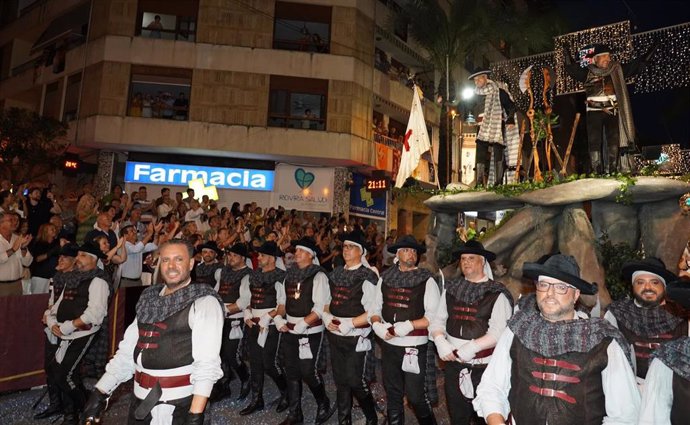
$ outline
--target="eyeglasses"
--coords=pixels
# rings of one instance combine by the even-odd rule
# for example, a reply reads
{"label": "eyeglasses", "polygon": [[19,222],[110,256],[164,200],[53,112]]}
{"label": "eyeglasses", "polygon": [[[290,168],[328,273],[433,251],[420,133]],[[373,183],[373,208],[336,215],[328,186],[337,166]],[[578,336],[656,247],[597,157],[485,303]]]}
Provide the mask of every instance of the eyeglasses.
{"label": "eyeglasses", "polygon": [[576,289],[572,286],[564,283],[553,283],[542,281],[537,281],[535,285],[537,291],[542,292],[547,292],[551,286],[553,287],[556,294],[563,295],[567,293],[569,289]]}

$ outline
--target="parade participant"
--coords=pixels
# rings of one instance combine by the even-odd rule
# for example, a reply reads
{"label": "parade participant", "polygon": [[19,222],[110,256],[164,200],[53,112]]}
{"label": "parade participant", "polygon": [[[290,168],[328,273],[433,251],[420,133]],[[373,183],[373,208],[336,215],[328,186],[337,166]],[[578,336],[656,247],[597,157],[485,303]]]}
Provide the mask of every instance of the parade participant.
{"label": "parade participant", "polygon": [[75,270],[64,277],[64,288],[62,293],[45,316],[46,323],[56,340],[53,340],[58,346],[54,357],[46,368],[48,386],[58,387],[64,415],[62,425],[76,425],[81,411],[86,400],[86,392],[83,386],[79,365],[95,338],[107,313],[109,290],[107,278],[104,272],[97,267],[97,260],[106,256],[97,246],[91,243],[86,243],[78,249],[74,265]]}
{"label": "parade participant", "polygon": [[230,395],[230,384],[233,372],[240,378],[241,386],[239,400],[246,398],[250,391],[249,382],[249,372],[242,358],[241,344],[243,340],[244,324],[243,320],[244,314],[244,309],[248,307],[251,299],[251,293],[249,287],[249,274],[253,270],[245,265],[248,254],[245,243],[234,245],[226,250],[226,264],[221,270],[218,284],[214,288],[223,300],[225,304],[225,322],[223,328],[223,337],[221,351],[221,358],[224,377],[216,383],[210,400],[214,402]]}
{"label": "parade participant", "polygon": [[[686,424],[690,415],[690,338],[685,336],[675,340],[664,343],[652,353],[652,360],[646,378],[640,412],[639,425],[677,425]],[[684,306],[684,308],[690,310],[690,287],[687,280],[668,283],[668,292],[669,298]]]}
{"label": "parade participant", "polygon": [[202,262],[194,268],[194,283],[205,283],[214,287],[217,285],[223,265],[220,261],[223,253],[214,241],[208,241],[197,248],[201,252]]}
{"label": "parade participant", "polygon": [[615,173],[619,171],[631,171],[627,159],[622,161],[620,156],[628,150],[634,150],[635,134],[632,111],[625,79],[643,71],[656,48],[656,44],[641,57],[625,65],[611,59],[612,50],[608,46],[601,44],[594,44],[590,49],[586,57],[592,61],[584,68],[574,59],[566,45],[564,52],[566,72],[574,79],[583,83],[586,96],[588,146],[591,166],[591,172],[600,174],[605,173]]}
{"label": "parade participant", "polygon": [[250,403],[240,411],[240,415],[248,415],[264,409],[263,390],[265,373],[273,379],[281,394],[281,397],[276,410],[280,413],[288,408],[287,393],[287,384],[281,368],[277,361],[277,353],[279,341],[279,334],[273,321],[274,317],[284,310],[285,300],[285,291],[282,283],[286,275],[283,270],[276,268],[276,259],[282,254],[275,242],[266,242],[257,249],[259,270],[252,271],[249,276],[249,287],[251,294],[250,305],[244,311],[245,324],[249,327],[248,333],[251,388],[252,396]]}
{"label": "parade participant", "polygon": [[631,282],[633,299],[626,298],[614,301],[608,308],[604,318],[619,329],[633,349],[635,361],[634,366],[638,384],[642,385],[648,369],[651,354],[662,343],[684,336],[688,336],[688,320],[684,317],[687,313],[678,304],[666,299],[666,284],[677,279],[675,275],[666,269],[662,261],[652,257],[641,260],[629,261],[622,266],[622,278],[627,282]]}
{"label": "parade participant", "polygon": [[501,88],[497,82],[489,79],[490,70],[482,69],[476,69],[467,79],[473,80],[476,87],[474,92],[478,95],[485,96],[484,105],[484,114],[476,141],[476,184],[485,186],[489,185],[490,166],[494,167],[494,184],[499,185],[503,183],[503,179],[505,167],[506,127],[513,128],[515,124],[515,105],[507,91]]}
{"label": "parade participant", "polygon": [[493,275],[489,263],[497,257],[494,253],[485,249],[481,243],[470,239],[455,252],[459,257],[463,277],[446,281],[441,297],[438,310],[429,328],[440,358],[446,362],[444,370],[444,386],[449,414],[452,424],[470,424],[474,416],[475,423],[482,423],[481,419],[477,418],[471,403],[474,393],[489,362],[494,348],[512,313],[513,296],[504,285],[493,280]]}
{"label": "parade participant", "polygon": [[519,311],[509,320],[507,328],[500,338],[479,386],[473,406],[489,425],[511,423],[523,425],[538,424],[578,425],[583,424],[634,424],[637,419],[640,399],[629,357],[629,346],[620,332],[601,318],[584,319],[575,314],[575,305],[581,293],[593,295],[597,292],[596,286],[581,279],[579,267],[572,256],[555,254],[542,263],[524,263],[523,274],[536,283],[536,296],[523,297]]}
{"label": "parade participant", "polygon": [[155,423],[198,425],[203,423],[206,404],[214,384],[222,375],[220,364],[220,353],[223,318],[223,303],[210,286],[192,284],[190,275],[194,262],[193,257],[194,249],[186,240],[173,239],[161,245],[159,249],[160,273],[165,283],[152,286],[144,290],[137,303],[135,320],[126,330],[117,352],[106,367],[106,372],[96,384],[81,420],[98,423],[109,397],[118,386],[134,377],[134,398],[130,406],[127,423],[131,425]]}
{"label": "parade participant", "polygon": [[[66,244],[60,250],[55,274],[51,279],[51,284],[49,288],[49,301],[48,309],[44,314],[44,323],[47,324],[47,318],[53,305],[58,297],[62,294],[66,282],[70,277],[74,268],[75,259],[78,253],[78,246],[74,244]],[[34,415],[34,419],[41,420],[63,413],[60,388],[54,383],[49,381],[47,384],[47,392],[49,396],[49,406],[42,411]],[[50,364],[55,359],[55,355],[59,346],[59,339],[54,335],[49,327],[45,328],[46,335],[44,367],[47,370]]]}
{"label": "parade participant", "polygon": [[276,328],[283,333],[281,337],[281,349],[285,363],[285,374],[287,379],[289,408],[288,415],[281,425],[301,424],[304,420],[301,406],[302,388],[302,380],[307,384],[317,403],[317,411],[315,421],[317,425],[325,423],[336,410],[331,406],[318,365],[323,352],[324,326],[322,320],[323,309],[330,301],[329,281],[324,271],[318,264],[316,244],[312,238],[305,237],[291,243],[295,248],[295,264],[287,270],[284,282],[286,294],[285,317],[275,316]]}
{"label": "parade participant", "polygon": [[333,378],[336,384],[338,420],[339,425],[351,425],[352,396],[356,398],[365,416],[367,425],[376,425],[378,421],[375,401],[368,384],[365,372],[365,362],[374,360],[366,356],[372,356],[371,328],[368,322],[368,311],[372,310],[375,299],[376,286],[379,278],[377,274],[365,264],[366,244],[360,232],[353,232],[343,236],[343,255],[346,265],[337,267],[328,275],[331,297],[331,301],[323,315],[323,320],[329,332],[328,336],[333,369]]}
{"label": "parade participant", "polygon": [[382,339],[382,368],[383,382],[387,397],[388,424],[399,425],[405,424],[403,398],[405,395],[420,424],[424,425],[437,423],[426,394],[425,378],[427,373],[428,327],[437,309],[440,295],[438,285],[428,270],[417,268],[421,255],[426,252],[426,248],[418,243],[412,236],[403,236],[387,250],[396,254],[397,263],[382,273],[377,289],[375,305],[370,314],[370,322],[376,335]]}

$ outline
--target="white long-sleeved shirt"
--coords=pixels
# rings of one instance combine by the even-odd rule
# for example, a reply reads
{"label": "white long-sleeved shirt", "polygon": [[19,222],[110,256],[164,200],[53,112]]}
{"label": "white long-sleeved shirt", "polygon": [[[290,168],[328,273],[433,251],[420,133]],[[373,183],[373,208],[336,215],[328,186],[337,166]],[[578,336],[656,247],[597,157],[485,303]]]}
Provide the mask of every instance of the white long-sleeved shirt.
{"label": "white long-sleeved shirt", "polygon": [[[78,317],[73,318],[72,320],[79,318],[86,324],[92,326],[90,330],[76,330],[69,335],[62,336],[61,339],[69,340],[83,337],[97,332],[100,328],[108,310],[108,305],[109,287],[106,281],[100,278],[96,277],[92,279],[89,288],[89,297],[87,306],[83,313]],[[64,291],[60,295],[58,299],[48,311],[46,317],[46,321],[48,328],[52,328],[52,326],[59,323],[56,316],[60,305],[63,299]]]}
{"label": "white long-sleeved shirt", "polygon": [[[497,298],[494,304],[489,322],[489,326],[487,334],[493,337],[497,342],[507,326],[507,322],[512,315],[513,309],[505,294],[501,293]],[[455,348],[459,348],[470,340],[453,337],[446,332],[446,325],[448,317],[447,304],[446,295],[448,294],[444,288],[439,301],[438,309],[429,327],[430,334],[439,331],[443,332],[448,340]],[[473,359],[468,363],[475,364],[487,364],[492,356],[488,356],[480,359]]]}
{"label": "white long-sleeved shirt", "polygon": [[[101,391],[108,394],[112,393],[118,385],[131,379],[135,372],[139,371],[155,376],[173,376],[190,374],[191,385],[183,387],[163,389],[162,402],[186,397],[193,394],[208,397],[212,390],[214,383],[224,375],[221,368],[220,350],[222,339],[222,330],[224,322],[224,314],[216,298],[211,296],[205,296],[195,300],[190,310],[188,322],[192,332],[192,356],[194,360],[191,365],[169,370],[152,370],[144,368],[141,362],[141,353],[134,362],[133,355],[139,336],[138,323],[136,319],[127,329],[115,355],[106,366],[106,372],[97,383],[96,387]],[[134,390],[135,396],[140,399],[144,399],[150,391],[135,383]]]}
{"label": "white long-sleeved shirt", "polygon": [[[375,308],[376,294],[376,282],[372,282],[365,280],[362,286],[363,293],[361,303],[366,313],[367,312],[371,311]],[[368,328],[354,328],[346,336],[359,336],[366,332],[368,334],[371,330]],[[346,270],[356,270],[364,266],[360,262],[357,266],[351,267],[344,266]],[[340,331],[328,331],[336,335],[343,336]],[[338,315],[333,318],[339,319]]]}
{"label": "white long-sleeved shirt", "polygon": [[7,252],[14,244],[20,236],[16,234],[12,234],[9,242],[0,234],[0,281],[13,281],[21,279],[23,272],[23,267],[28,267],[34,259],[28,249],[23,254],[21,248],[8,257]]}
{"label": "white long-sleeved shirt", "polygon": [[[602,372],[602,385],[605,398],[605,407],[606,415],[603,421],[604,425],[631,425],[636,423],[640,405],[640,396],[632,369],[622,349],[614,339],[607,348],[608,365]],[[477,389],[473,405],[479,416],[486,418],[491,414],[497,413],[506,418],[510,412],[509,395],[511,387],[511,380],[512,360],[510,356],[510,349],[513,342],[514,335],[510,328],[506,328],[493,352],[492,359],[487,368]],[[513,418],[512,425],[520,425]]]}
{"label": "white long-sleeved shirt", "polygon": [[156,244],[150,242],[145,244],[141,241],[139,241],[134,244],[126,241],[125,246],[127,253],[127,260],[121,266],[121,276],[124,278],[133,279],[135,280],[140,278],[143,270],[143,258],[146,253],[154,251],[158,248]]}
{"label": "white long-sleeved shirt", "polygon": [[[425,312],[423,317],[432,323],[437,310],[440,297],[439,287],[434,278],[430,277],[425,283],[424,304],[424,308]],[[406,347],[422,345],[428,342],[430,336],[412,336],[398,337],[396,336],[384,341],[392,345]],[[383,321],[382,313],[383,301],[382,286],[384,281],[380,277],[376,290],[375,301],[372,309],[368,317],[379,316]]]}
{"label": "white long-sleeved shirt", "polygon": [[671,425],[671,413],[673,402],[673,371],[669,368],[659,359],[653,359],[647,372],[641,405],[639,420],[639,425]]}
{"label": "white long-sleeved shirt", "polygon": [[[310,312],[315,312],[321,320],[325,306],[329,304],[331,299],[329,283],[327,275],[322,272],[318,272],[313,276],[312,297],[313,306]],[[305,332],[305,334],[311,334],[320,332],[324,330],[325,326],[322,324],[318,326],[309,327]],[[301,317],[295,317],[291,316],[286,313],[286,319],[288,323],[295,324],[304,318]],[[289,330],[290,333],[297,334],[293,330]]]}

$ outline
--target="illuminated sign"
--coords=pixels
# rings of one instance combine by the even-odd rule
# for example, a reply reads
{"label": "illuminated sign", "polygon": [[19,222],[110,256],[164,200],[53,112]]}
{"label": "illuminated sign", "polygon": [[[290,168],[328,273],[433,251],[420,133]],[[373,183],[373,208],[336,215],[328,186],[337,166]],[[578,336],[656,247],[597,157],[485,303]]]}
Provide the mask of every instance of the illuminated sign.
{"label": "illuminated sign", "polygon": [[77,170],[78,168],[78,161],[66,160],[65,159],[64,168],[68,169]]}
{"label": "illuminated sign", "polygon": [[274,184],[274,170],[263,170],[213,167],[192,165],[167,164],[127,161],[125,172],[125,182],[132,183],[180,186],[188,186],[193,181],[198,179],[202,180],[205,186],[214,186],[219,189],[253,190],[258,191],[272,191]]}

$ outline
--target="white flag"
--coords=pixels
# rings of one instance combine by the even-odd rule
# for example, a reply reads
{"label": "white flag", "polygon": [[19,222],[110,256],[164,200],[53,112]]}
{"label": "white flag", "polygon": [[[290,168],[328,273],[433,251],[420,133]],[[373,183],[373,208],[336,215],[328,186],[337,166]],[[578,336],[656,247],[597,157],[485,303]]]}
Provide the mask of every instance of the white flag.
{"label": "white flag", "polygon": [[395,187],[402,187],[408,177],[410,177],[419,164],[421,155],[430,149],[430,143],[426,125],[423,114],[422,107],[416,84],[413,88],[413,98],[410,115],[404,139],[400,164],[396,179]]}

